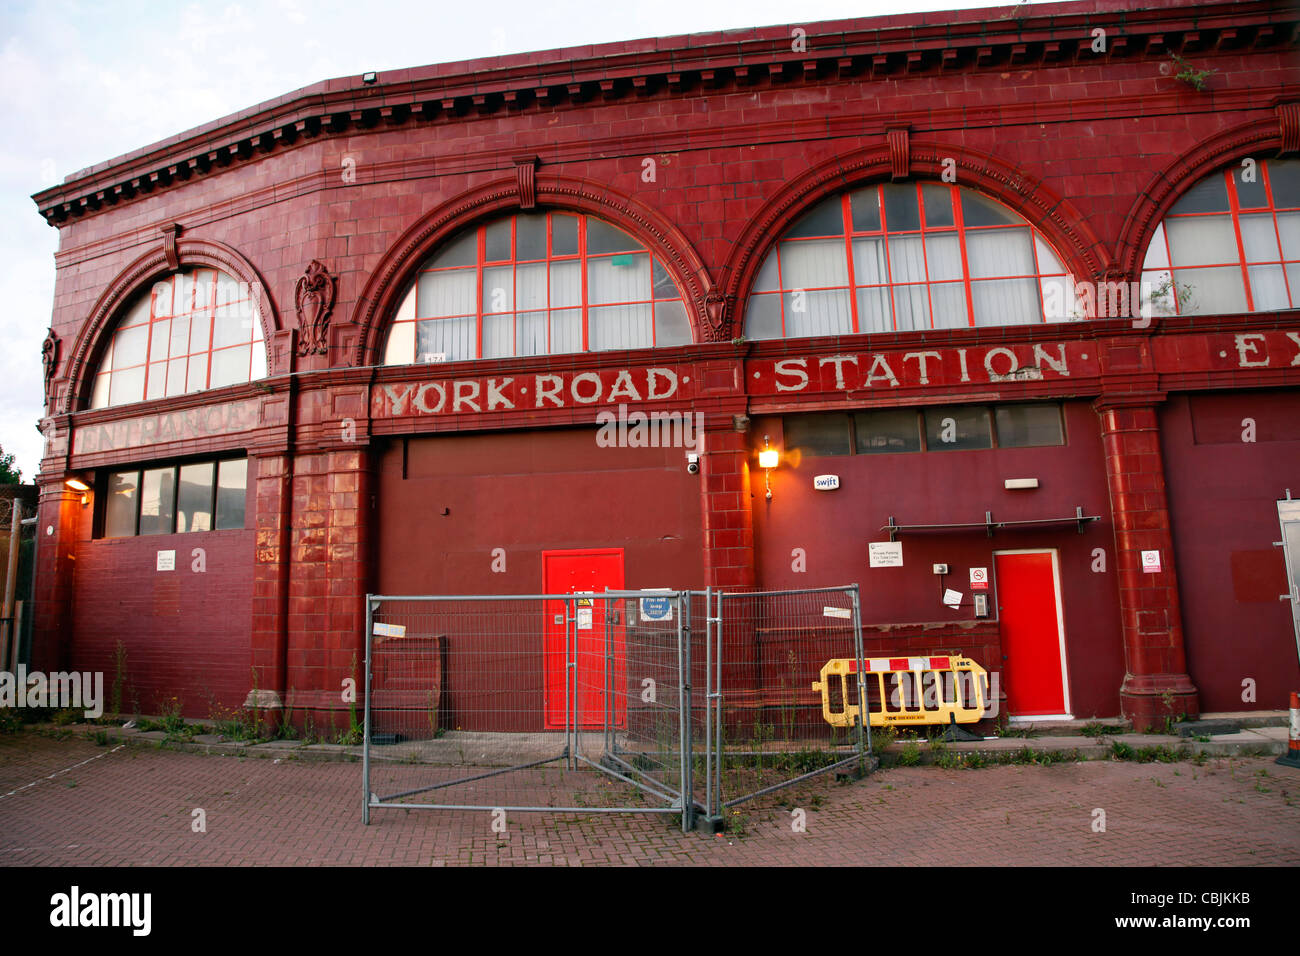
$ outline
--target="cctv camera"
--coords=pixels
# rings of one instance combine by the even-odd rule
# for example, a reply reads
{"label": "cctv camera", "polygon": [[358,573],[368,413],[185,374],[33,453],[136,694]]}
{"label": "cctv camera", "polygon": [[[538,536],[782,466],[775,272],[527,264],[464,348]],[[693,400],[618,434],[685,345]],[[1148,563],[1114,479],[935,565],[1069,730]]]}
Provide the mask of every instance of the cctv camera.
{"label": "cctv camera", "polygon": [[687,454],[687,470],[689,474],[698,474],[700,469],[699,458],[699,454]]}

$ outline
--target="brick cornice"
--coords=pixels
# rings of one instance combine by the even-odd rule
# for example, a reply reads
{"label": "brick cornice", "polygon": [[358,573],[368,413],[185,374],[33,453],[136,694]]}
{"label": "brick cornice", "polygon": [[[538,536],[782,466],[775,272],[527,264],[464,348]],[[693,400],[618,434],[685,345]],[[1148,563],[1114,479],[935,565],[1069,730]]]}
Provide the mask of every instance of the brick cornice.
{"label": "brick cornice", "polygon": [[[1199,50],[1288,48],[1295,42],[1300,12],[1282,0],[1250,0],[1244,3],[1155,4],[1141,10],[1109,9],[1101,2],[1054,4],[990,20],[986,11],[969,11],[808,24],[806,52],[794,52],[787,27],[613,44],[398,71],[366,85],[357,76],[326,81],[82,171],[33,197],[46,221],[58,225],[304,141],[413,122],[455,123],[463,117],[529,109],[553,110],[602,98],[687,95],[701,89],[754,88],[758,83],[813,84],[842,76],[869,80],[960,69],[974,71],[1033,68],[1145,56],[1163,59],[1194,31]],[[1102,55],[1090,52],[1090,32],[1097,25],[1109,30],[1113,41]]]}

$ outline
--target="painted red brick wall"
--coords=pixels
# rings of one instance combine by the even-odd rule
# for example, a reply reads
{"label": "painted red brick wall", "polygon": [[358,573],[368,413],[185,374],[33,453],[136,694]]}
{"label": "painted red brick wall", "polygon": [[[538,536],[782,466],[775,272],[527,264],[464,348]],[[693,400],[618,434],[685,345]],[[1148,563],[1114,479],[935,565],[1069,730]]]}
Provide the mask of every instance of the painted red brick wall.
{"label": "painted red brick wall", "polygon": [[[1296,646],[1289,605],[1277,598],[1287,590],[1282,549],[1272,545],[1281,538],[1276,502],[1291,488],[1293,496],[1300,497],[1300,393],[1263,390],[1224,395],[1208,394],[1179,395],[1171,399],[1161,415],[1161,433],[1186,634],[1188,671],[1201,692],[1206,710],[1285,709],[1297,674]],[[1254,681],[1256,701],[1243,701],[1246,679]],[[1247,418],[1255,421],[1254,442],[1244,441]]]}
{"label": "painted red brick wall", "polygon": [[[122,704],[125,712],[157,713],[171,709],[170,699],[176,697],[186,717],[212,718],[242,707],[251,685],[250,652],[254,532],[243,530],[81,541],[76,550],[73,617],[73,665],[80,670],[104,671],[106,706],[117,671],[115,656],[118,641],[126,646],[126,664]],[[176,571],[157,572],[156,556],[159,549],[176,549]],[[206,572],[194,572],[194,548],[204,549]]]}
{"label": "painted red brick wall", "polygon": [[[832,586],[857,582],[861,588],[863,625],[975,623],[968,569],[988,568],[993,596],[997,595],[993,551],[1037,548],[1058,549],[1071,699],[1078,716],[1115,714],[1123,671],[1114,546],[1097,415],[1087,402],[1069,402],[1064,406],[1067,442],[1064,446],[841,456],[806,457],[773,473],[773,501],[755,500],[754,517],[758,574],[764,586],[784,588]],[[1072,516],[1077,506],[1103,519],[1089,524],[1081,536],[1074,527],[996,532],[991,539],[982,527],[959,533],[902,533],[903,568],[869,568],[867,542],[890,540],[883,528],[891,517],[900,525],[983,522],[986,509],[998,520],[1029,520]],[[893,647],[886,631],[871,638],[880,654],[962,652],[992,672],[1002,669],[999,641],[965,640],[960,629],[939,627],[930,632],[907,628]],[[774,443],[782,442],[780,418],[756,419],[755,436],[771,435]],[[829,493],[812,489],[813,475],[839,474],[842,487]],[[1005,491],[1005,478],[1039,478],[1037,490]],[[954,611],[941,602],[945,587],[963,592],[964,604]],[[931,572],[934,563],[948,563],[951,573],[942,580]],[[795,548],[803,549],[806,571],[795,571]],[[1103,552],[1105,570],[1094,572],[1095,548]],[[987,622],[972,635],[986,636]]]}

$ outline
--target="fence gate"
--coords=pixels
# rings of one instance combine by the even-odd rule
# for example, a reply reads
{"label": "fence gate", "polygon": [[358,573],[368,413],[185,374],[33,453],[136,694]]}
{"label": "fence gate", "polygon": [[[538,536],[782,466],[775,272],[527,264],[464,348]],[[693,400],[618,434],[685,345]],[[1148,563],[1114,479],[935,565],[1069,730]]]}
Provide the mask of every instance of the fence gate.
{"label": "fence gate", "polygon": [[856,672],[835,689],[847,699],[832,702],[839,709],[854,703],[853,715],[867,713],[866,684],[856,679],[864,671],[858,587],[755,592],[705,592],[709,608],[706,648],[707,724],[705,736],[708,766],[704,800],[709,820],[719,826],[738,805],[822,774],[838,771],[858,776],[869,771],[870,727],[861,720],[830,722],[825,718],[819,679],[828,660],[847,658],[856,661]]}
{"label": "fence gate", "polygon": [[[865,772],[870,747],[869,729],[858,721],[829,723],[816,684],[828,660],[851,658],[864,673],[857,585],[842,588],[771,592],[627,591],[521,596],[368,596],[363,755],[363,821],[380,808],[572,813],[657,813],[678,816],[684,832],[701,819],[719,827],[736,805],[831,770]],[[844,691],[857,714],[867,713],[864,685],[852,678]]]}
{"label": "fence gate", "polygon": [[695,826],[689,740],[689,594],[605,591],[600,593],[521,596],[368,596],[365,718],[363,756],[365,823],[372,809],[387,807],[525,812],[642,812],[680,815],[683,831]]}

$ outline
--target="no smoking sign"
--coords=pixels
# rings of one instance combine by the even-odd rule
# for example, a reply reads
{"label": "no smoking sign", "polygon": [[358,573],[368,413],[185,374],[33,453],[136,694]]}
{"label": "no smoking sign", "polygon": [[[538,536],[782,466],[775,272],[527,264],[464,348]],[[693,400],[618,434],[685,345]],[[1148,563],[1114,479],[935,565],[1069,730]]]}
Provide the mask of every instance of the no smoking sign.
{"label": "no smoking sign", "polygon": [[971,568],[969,573],[970,587],[972,591],[983,591],[988,589],[988,568]]}

